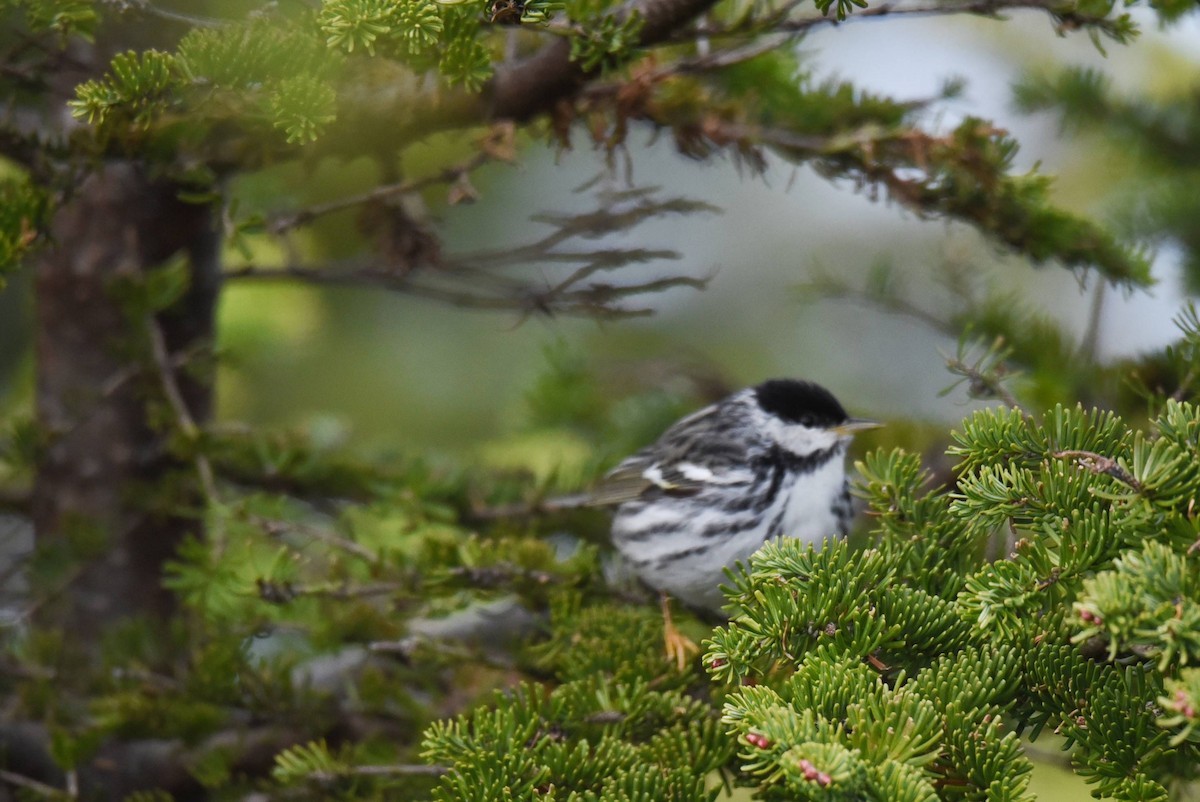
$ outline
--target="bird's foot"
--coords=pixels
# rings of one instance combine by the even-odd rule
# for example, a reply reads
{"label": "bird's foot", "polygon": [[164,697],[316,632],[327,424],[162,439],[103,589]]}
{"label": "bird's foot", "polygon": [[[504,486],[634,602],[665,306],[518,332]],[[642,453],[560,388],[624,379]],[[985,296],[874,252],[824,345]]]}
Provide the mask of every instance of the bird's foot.
{"label": "bird's foot", "polygon": [[698,645],[678,630],[674,624],[670,609],[670,598],[664,593],[661,597],[662,610],[664,625],[665,656],[668,661],[674,662],[680,672],[684,671],[692,658],[700,653],[700,649]]}

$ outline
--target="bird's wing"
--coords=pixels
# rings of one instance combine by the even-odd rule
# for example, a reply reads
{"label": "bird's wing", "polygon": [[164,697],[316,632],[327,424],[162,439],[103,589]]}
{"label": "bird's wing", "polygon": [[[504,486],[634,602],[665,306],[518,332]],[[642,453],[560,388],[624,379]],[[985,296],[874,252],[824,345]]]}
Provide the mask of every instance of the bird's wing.
{"label": "bird's wing", "polygon": [[710,406],[682,419],[673,426],[653,445],[626,459],[604,477],[591,494],[589,504],[600,506],[619,504],[639,498],[649,492],[663,492],[675,495],[688,495],[716,485],[733,486],[750,483],[754,477],[753,472],[730,462],[728,449],[709,448],[716,444],[710,441],[721,436],[706,424],[706,419],[716,410],[716,406]]}
{"label": "bird's wing", "polygon": [[600,506],[617,505],[638,498],[656,485],[644,474],[653,462],[642,452],[625,460],[604,477],[589,495],[588,505]]}

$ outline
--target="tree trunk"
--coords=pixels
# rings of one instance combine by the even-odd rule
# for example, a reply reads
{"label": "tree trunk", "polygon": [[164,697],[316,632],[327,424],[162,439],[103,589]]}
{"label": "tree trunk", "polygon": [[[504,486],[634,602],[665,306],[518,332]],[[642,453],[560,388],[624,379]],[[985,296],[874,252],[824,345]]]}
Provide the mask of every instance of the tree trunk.
{"label": "tree trunk", "polygon": [[161,568],[186,533],[200,528],[198,519],[150,512],[145,501],[155,482],[179,464],[165,448],[169,427],[152,428],[147,419],[147,399],[162,400],[161,376],[156,377],[148,349],[145,319],[135,320],[112,290],[118,277],[136,279],[182,251],[190,263],[191,286],[179,302],[154,318],[169,355],[168,368],[194,421],[205,421],[211,412],[212,381],[199,380],[176,364],[178,355],[192,353],[211,342],[218,281],[219,240],[211,207],[180,202],[175,185],[151,178],[129,163],[114,163],[94,173],[56,213],[51,228],[53,247],[42,254],[35,269],[36,413],[47,442],[36,470],[32,508],[38,546],[57,543],[86,559],[62,578],[53,618],[87,639],[106,623],[134,612],[162,618],[172,610],[172,598],[161,585]]}

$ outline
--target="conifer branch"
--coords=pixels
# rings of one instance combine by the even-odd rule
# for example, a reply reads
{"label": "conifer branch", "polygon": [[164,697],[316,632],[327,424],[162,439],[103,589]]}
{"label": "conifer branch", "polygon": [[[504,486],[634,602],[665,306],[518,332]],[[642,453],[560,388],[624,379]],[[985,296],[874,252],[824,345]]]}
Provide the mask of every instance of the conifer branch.
{"label": "conifer branch", "polygon": [[[574,96],[601,71],[597,67],[590,70],[571,58],[571,44],[566,38],[557,37],[533,54],[513,63],[500,63],[481,93],[462,91],[430,91],[416,81],[384,98],[361,95],[355,98],[355,108],[339,116],[336,132],[326,138],[328,148],[338,150],[346,143],[361,141],[362,132],[387,130],[390,147],[439,131],[466,128],[485,122],[508,120],[520,123],[547,112]],[[717,0],[627,0],[618,18],[637,13],[642,21],[636,45],[643,48],[665,43],[678,28],[711,8]]]}
{"label": "conifer branch", "polygon": [[[570,42],[561,36],[519,62],[499,64],[480,98],[464,92],[437,94],[403,92],[393,100],[404,108],[383,105],[357,110],[352,124],[358,129],[369,120],[381,120],[392,126],[398,120],[412,120],[409,139],[436,131],[467,127],[483,121],[508,120],[524,122],[579,94],[596,75],[570,59]],[[917,4],[889,3],[860,10],[841,19],[832,15],[796,20],[774,19],[764,29],[758,20],[747,21],[748,29],[701,25],[688,30],[683,27],[713,6],[716,0],[631,0],[624,5],[625,14],[638,13],[644,21],[638,37],[638,47],[648,48],[678,40],[731,35],[793,35],[820,26],[891,16],[939,16],[963,13],[997,18],[1003,11],[1029,9],[1049,12],[1063,29],[1094,27],[1117,39],[1128,35],[1121,26],[1104,18],[1062,9],[1062,3],[1051,0],[974,0],[970,2]]]}

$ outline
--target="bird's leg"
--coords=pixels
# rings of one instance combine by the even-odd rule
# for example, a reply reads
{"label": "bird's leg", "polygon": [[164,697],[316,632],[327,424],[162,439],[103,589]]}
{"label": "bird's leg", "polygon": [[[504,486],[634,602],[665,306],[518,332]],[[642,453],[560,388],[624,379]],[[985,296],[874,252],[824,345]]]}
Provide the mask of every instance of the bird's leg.
{"label": "bird's leg", "polygon": [[674,625],[670,609],[670,597],[663,591],[660,596],[664,626],[664,636],[666,656],[668,660],[673,660],[681,672],[685,669],[692,657],[700,652],[698,645],[681,633]]}

